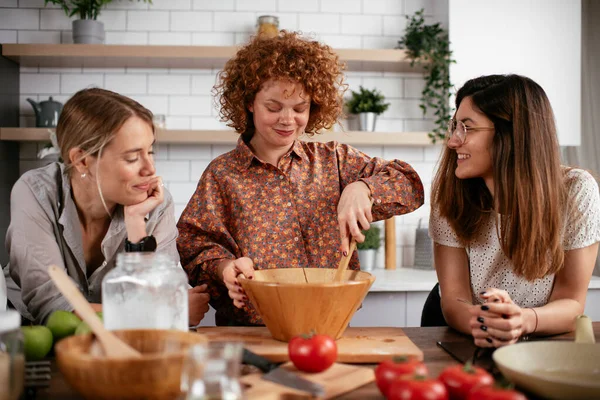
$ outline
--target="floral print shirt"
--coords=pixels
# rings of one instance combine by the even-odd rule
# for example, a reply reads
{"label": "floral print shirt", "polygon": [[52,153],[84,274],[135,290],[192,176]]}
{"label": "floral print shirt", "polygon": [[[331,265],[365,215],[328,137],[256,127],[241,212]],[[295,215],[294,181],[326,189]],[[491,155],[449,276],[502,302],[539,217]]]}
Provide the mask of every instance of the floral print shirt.
{"label": "floral print shirt", "polygon": [[[235,149],[214,159],[204,172],[194,193],[178,222],[177,249],[192,286],[207,283],[211,297],[211,304],[216,310],[217,325],[250,325],[263,323],[250,303],[240,309],[235,307],[224,284],[217,276],[217,265],[222,259],[252,258],[255,269],[288,268],[295,267],[334,268],[339,264],[341,243],[337,214],[337,205],[343,189],[348,185],[359,180],[369,186],[374,203],[372,213],[374,220],[381,220],[396,215],[408,213],[420,207],[424,201],[423,185],[416,171],[408,164],[399,160],[387,161],[380,158],[372,158],[352,147],[334,142],[325,143],[296,141],[288,153],[282,157],[277,167],[260,160],[240,137]],[[352,257],[349,268],[360,269],[356,252]]]}

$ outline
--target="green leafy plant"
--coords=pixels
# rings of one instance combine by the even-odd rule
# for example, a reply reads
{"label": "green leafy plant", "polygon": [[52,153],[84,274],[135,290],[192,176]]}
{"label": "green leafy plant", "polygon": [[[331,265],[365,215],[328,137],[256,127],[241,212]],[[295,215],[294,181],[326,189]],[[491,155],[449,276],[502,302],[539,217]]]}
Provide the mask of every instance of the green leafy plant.
{"label": "green leafy plant", "polygon": [[[45,5],[51,3],[59,6],[63,9],[67,16],[71,17],[75,15],[78,15],[80,19],[87,19],[96,20],[102,8],[114,0],[45,0]],[[152,4],[152,0],[136,0],[138,1],[142,1],[146,3]]]}
{"label": "green leafy plant", "polygon": [[381,246],[380,228],[376,226],[371,226],[369,230],[363,231],[365,238],[364,242],[360,243],[357,243],[357,249],[360,250],[377,249]]}
{"label": "green leafy plant", "polygon": [[417,64],[422,65],[425,72],[425,85],[422,94],[420,107],[425,115],[428,109],[434,110],[435,126],[429,135],[434,144],[439,139],[444,139],[447,126],[447,122],[450,117],[450,92],[451,86],[449,71],[450,65],[456,61],[452,59],[448,34],[438,23],[431,25],[425,25],[423,16],[424,10],[420,9],[411,17],[407,16],[409,22],[404,35],[399,42],[399,48],[406,48],[412,65]]}
{"label": "green leafy plant", "polygon": [[361,86],[359,88],[359,92],[351,91],[351,97],[346,103],[350,113],[355,114],[370,112],[374,113],[378,115],[386,111],[390,104],[384,102],[385,98],[378,90],[374,89],[372,90],[366,89]]}

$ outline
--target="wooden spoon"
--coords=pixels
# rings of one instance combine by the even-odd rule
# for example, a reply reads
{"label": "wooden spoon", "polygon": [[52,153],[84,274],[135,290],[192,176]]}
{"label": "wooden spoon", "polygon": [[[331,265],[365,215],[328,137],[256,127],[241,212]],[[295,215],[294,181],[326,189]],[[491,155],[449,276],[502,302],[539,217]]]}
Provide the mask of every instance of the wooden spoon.
{"label": "wooden spoon", "polygon": [[343,254],[339,264],[333,281],[336,282],[341,282],[344,276],[350,260],[356,248],[356,242],[352,237],[350,244],[349,250],[346,257]]}
{"label": "wooden spoon", "polygon": [[71,303],[77,313],[89,326],[102,346],[105,356],[111,358],[140,358],[142,354],[121,340],[111,332],[105,329],[102,322],[98,317],[92,307],[65,272],[62,268],[52,265],[48,269],[49,274],[54,283],[67,300]]}

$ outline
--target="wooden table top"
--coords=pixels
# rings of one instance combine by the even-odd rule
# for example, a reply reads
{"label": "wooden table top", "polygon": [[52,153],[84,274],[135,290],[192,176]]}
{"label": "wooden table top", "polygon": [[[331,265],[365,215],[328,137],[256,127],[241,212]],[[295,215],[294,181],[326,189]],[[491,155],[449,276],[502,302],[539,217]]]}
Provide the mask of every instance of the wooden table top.
{"label": "wooden table top", "polygon": [[[437,345],[437,342],[454,342],[467,344],[472,343],[472,338],[445,327],[435,327],[419,328],[402,328],[405,333],[424,353],[424,360],[429,370],[431,376],[435,377],[447,366],[457,363],[448,353]],[[82,400],[81,396],[74,392],[64,380],[62,376],[53,363],[51,384],[49,388],[38,391],[36,398],[38,400]],[[352,399],[356,400],[379,399],[383,399],[375,383],[371,383],[338,398],[340,399]],[[600,322],[594,322],[593,325],[595,334],[597,341],[600,341]],[[551,339],[561,339],[574,338],[574,333],[554,337]]]}

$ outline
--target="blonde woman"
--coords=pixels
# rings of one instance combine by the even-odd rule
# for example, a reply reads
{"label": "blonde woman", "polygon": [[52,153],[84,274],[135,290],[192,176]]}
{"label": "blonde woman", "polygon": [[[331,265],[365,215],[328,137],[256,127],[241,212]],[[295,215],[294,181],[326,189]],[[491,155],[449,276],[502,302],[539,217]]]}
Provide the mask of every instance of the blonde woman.
{"label": "blonde woman", "polygon": [[[50,280],[46,271],[49,264],[62,266],[97,310],[101,309],[101,282],[106,273],[114,267],[117,253],[123,251],[164,251],[178,261],[176,245],[177,230],[175,225],[173,203],[154,167],[153,150],[155,138],[151,112],[133,100],[110,91],[95,88],[79,91],[66,103],[59,120],[56,132],[63,163],[56,163],[25,173],[14,185],[11,195],[11,220],[6,239],[9,263],[5,268],[7,279],[9,301],[26,319],[42,324],[54,310],[72,310],[71,306]],[[190,289],[190,325],[198,324],[208,309],[208,297],[205,286]]]}

